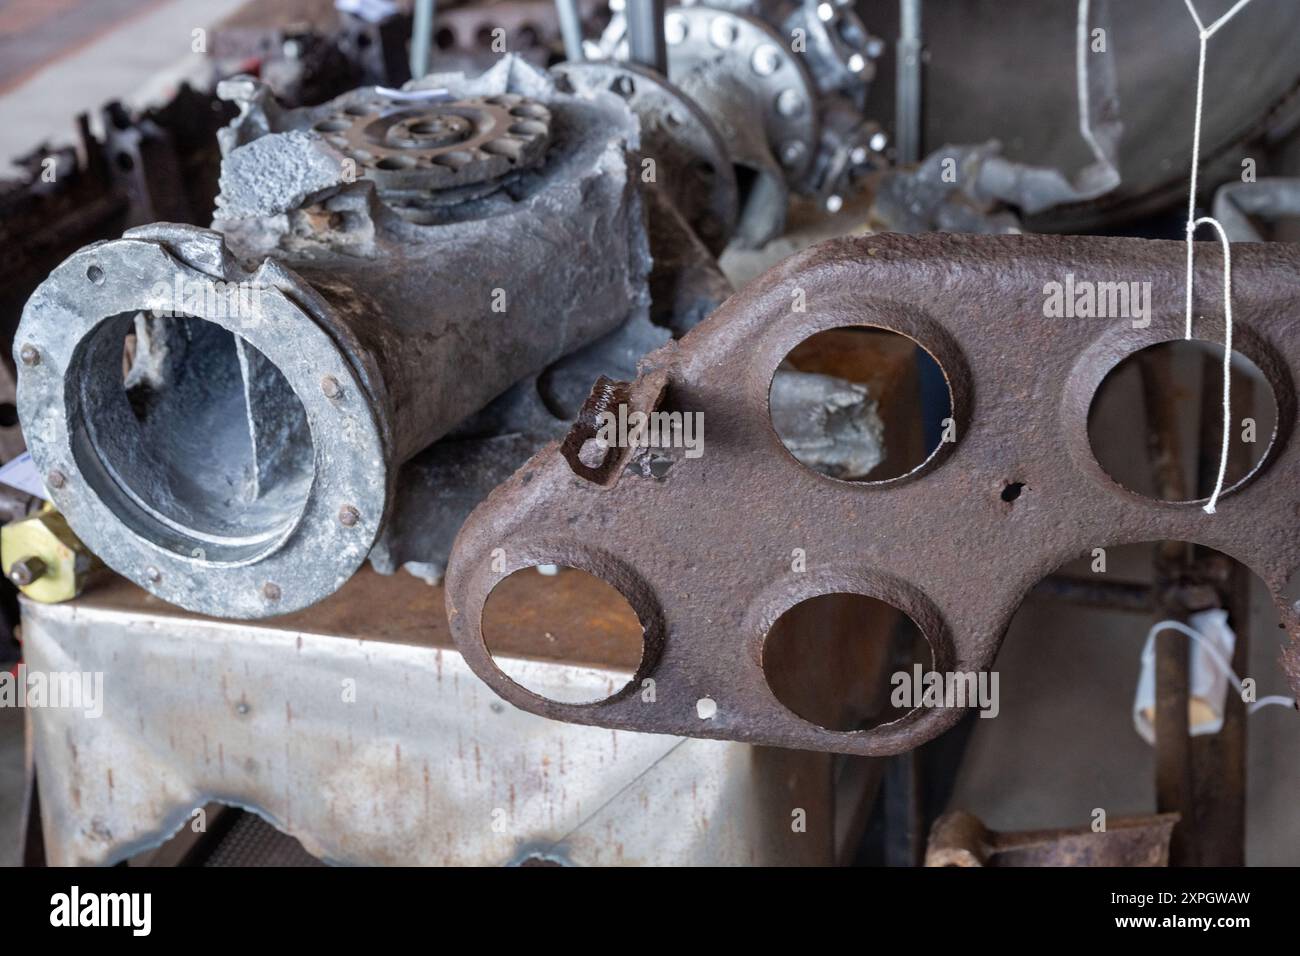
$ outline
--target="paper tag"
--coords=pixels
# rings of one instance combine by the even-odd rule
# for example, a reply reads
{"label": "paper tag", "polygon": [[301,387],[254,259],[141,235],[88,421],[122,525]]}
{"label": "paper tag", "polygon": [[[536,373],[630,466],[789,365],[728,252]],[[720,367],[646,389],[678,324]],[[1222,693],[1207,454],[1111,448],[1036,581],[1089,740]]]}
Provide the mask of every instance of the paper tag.
{"label": "paper tag", "polygon": [[41,478],[29,452],[25,452],[0,467],[0,482],[17,489],[31,496],[43,499],[48,498]]}

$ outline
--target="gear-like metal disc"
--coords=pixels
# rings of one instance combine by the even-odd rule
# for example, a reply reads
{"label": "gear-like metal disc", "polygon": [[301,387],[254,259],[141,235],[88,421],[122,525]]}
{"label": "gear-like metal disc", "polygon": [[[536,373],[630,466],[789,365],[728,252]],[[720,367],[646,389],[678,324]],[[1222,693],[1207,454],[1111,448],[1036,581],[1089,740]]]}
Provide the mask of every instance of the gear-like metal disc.
{"label": "gear-like metal disc", "polygon": [[376,181],[381,189],[406,191],[454,189],[488,183],[510,173],[540,165],[550,140],[550,112],[541,103],[513,94],[414,105],[385,100],[354,102],[315,123],[312,128],[358,164],[357,174]]}

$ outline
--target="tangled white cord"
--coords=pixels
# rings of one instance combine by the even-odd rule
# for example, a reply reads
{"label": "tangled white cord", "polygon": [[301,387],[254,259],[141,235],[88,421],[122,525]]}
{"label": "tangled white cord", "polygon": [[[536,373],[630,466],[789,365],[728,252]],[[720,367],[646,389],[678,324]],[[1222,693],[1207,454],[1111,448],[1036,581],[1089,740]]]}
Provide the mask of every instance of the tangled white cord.
{"label": "tangled white cord", "polygon": [[1200,40],[1196,96],[1196,104],[1186,234],[1186,312],[1185,339],[1192,339],[1193,300],[1194,235],[1199,226],[1209,224],[1217,230],[1222,244],[1224,260],[1224,292],[1225,336],[1223,370],[1223,428],[1219,466],[1215,487],[1203,510],[1208,514],[1214,514],[1225,480],[1231,431],[1231,402],[1230,379],[1232,352],[1232,305],[1230,245],[1222,225],[1212,217],[1196,218],[1195,209],[1198,180],[1205,72],[1208,40],[1253,0],[1240,0],[1207,28],[1190,0],[1183,0],[1197,27]]}
{"label": "tangled white cord", "polygon": [[[1155,654],[1154,642],[1157,635],[1166,630],[1173,630],[1199,643],[1244,699],[1244,683],[1232,668],[1230,663],[1213,643],[1196,630],[1181,622],[1173,620],[1164,620],[1153,625],[1149,632],[1141,657],[1144,665],[1153,665]],[[1265,706],[1283,706],[1293,709],[1297,706],[1295,700],[1281,695],[1270,695],[1248,704],[1247,713],[1253,714]]]}

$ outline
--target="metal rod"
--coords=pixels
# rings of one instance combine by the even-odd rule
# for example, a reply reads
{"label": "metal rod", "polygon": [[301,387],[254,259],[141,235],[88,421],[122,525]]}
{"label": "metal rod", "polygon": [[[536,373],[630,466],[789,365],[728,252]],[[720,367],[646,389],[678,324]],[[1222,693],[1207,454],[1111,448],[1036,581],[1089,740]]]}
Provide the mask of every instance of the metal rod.
{"label": "metal rod", "polygon": [[[1182,815],[1172,834],[1169,853],[1170,866],[1194,865],[1197,860],[1197,821],[1189,727],[1189,642],[1183,635],[1167,630],[1156,637],[1155,688],[1155,784],[1157,812],[1176,812]],[[1181,407],[1175,402],[1176,382],[1171,355],[1144,353],[1138,360],[1148,427],[1148,452],[1159,498],[1169,501],[1185,501],[1190,499],[1179,426]],[[1168,586],[1185,578],[1193,558],[1190,544],[1179,541],[1163,541],[1157,546],[1153,562],[1157,597],[1156,620],[1174,619],[1185,623],[1189,611]]]}
{"label": "metal rod", "polygon": [[581,20],[577,5],[577,0],[556,0],[556,5],[565,52],[566,60],[570,62],[579,62],[585,59],[583,51],[583,34]]}
{"label": "metal rod", "polygon": [[414,0],[413,20],[410,50],[410,66],[412,78],[418,79],[428,74],[429,67],[435,5],[434,0]]}
{"label": "metal rod", "polygon": [[1039,582],[1031,593],[1033,597],[1063,601],[1084,606],[1147,614],[1151,613],[1154,607],[1155,598],[1151,586],[1144,583],[1099,580],[1056,574],[1051,575]]}
{"label": "metal rod", "polygon": [[900,0],[900,35],[897,48],[896,135],[898,163],[905,164],[917,162],[920,158],[922,129],[921,124],[922,96],[922,27],[921,22],[922,0]]}
{"label": "metal rod", "polygon": [[631,61],[653,69],[663,75],[667,75],[667,54],[664,23],[665,0],[626,0],[626,14],[629,54]]}
{"label": "metal rod", "polygon": [[[1223,725],[1219,733],[1200,735],[1190,741],[1197,834],[1197,862],[1203,866],[1241,866],[1245,865],[1247,721],[1245,705],[1240,694],[1228,690],[1224,705]],[[1222,370],[1218,358],[1206,353],[1202,362],[1202,395],[1197,490],[1212,487],[1217,477],[1221,414],[1219,403]],[[1237,674],[1247,674],[1251,631],[1250,602],[1251,571],[1235,560],[1226,581],[1220,582],[1221,600],[1236,638],[1231,664]],[[1248,379],[1233,383],[1233,419],[1238,421],[1255,413],[1253,382]],[[1250,471],[1249,445],[1234,439],[1229,449],[1229,480]],[[1202,557],[1207,558],[1214,552],[1199,548]]]}

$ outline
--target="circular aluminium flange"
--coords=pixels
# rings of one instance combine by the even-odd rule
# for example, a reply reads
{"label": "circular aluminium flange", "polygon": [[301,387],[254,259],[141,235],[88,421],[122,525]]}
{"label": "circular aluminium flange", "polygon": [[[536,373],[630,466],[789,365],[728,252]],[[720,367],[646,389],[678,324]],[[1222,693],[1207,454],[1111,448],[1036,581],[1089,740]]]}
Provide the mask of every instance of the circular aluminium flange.
{"label": "circular aluminium flange", "polygon": [[[383,424],[374,416],[363,372],[336,338],[342,332],[303,307],[310,291],[259,286],[256,312],[237,316],[222,306],[213,284],[250,280],[246,276],[206,274],[186,264],[161,243],[128,237],[83,248],[55,269],[30,298],[17,334],[36,360],[19,366],[18,406],[32,456],[46,483],[53,502],[86,545],[113,569],[168,602],[193,611],[235,618],[256,618],[299,610],[334,592],[365,560],[379,531],[388,504],[387,441]],[[125,461],[106,457],[94,433],[123,394],[119,337],[116,366],[95,360],[99,342],[123,316],[158,308],[174,288],[209,289],[215,294],[193,296],[185,314],[223,329],[258,351],[278,369],[303,411],[312,446],[310,483],[304,497],[274,527],[256,528],[257,534],[212,533],[163,513],[148,486],[123,479]],[[169,227],[193,232],[197,245],[212,235],[193,227]],[[300,281],[284,270],[283,282]]]}
{"label": "circular aluminium flange", "polygon": [[[815,83],[799,57],[791,53],[782,37],[763,21],[736,12],[700,6],[670,8],[665,19],[670,78],[693,98],[706,100],[719,72],[729,76],[737,85],[752,94],[762,110],[764,133],[789,182],[798,182],[812,163],[818,144],[818,119]],[[725,140],[733,139],[726,126],[740,119],[725,108],[710,112]]]}
{"label": "circular aluminium flange", "polygon": [[378,183],[381,189],[408,190],[441,190],[489,183],[510,173],[540,165],[551,137],[549,110],[539,102],[512,93],[499,95],[421,104],[355,100],[316,121],[311,128],[357,163],[359,174]]}
{"label": "circular aluminium flange", "polygon": [[641,122],[641,153],[658,163],[657,181],[670,190],[681,214],[713,254],[720,254],[734,232],[739,214],[739,197],[735,174],[723,140],[705,113],[688,97],[656,72],[633,64],[610,61],[587,61],[559,64],[551,71],[567,79],[575,92],[608,91],[623,97]]}

